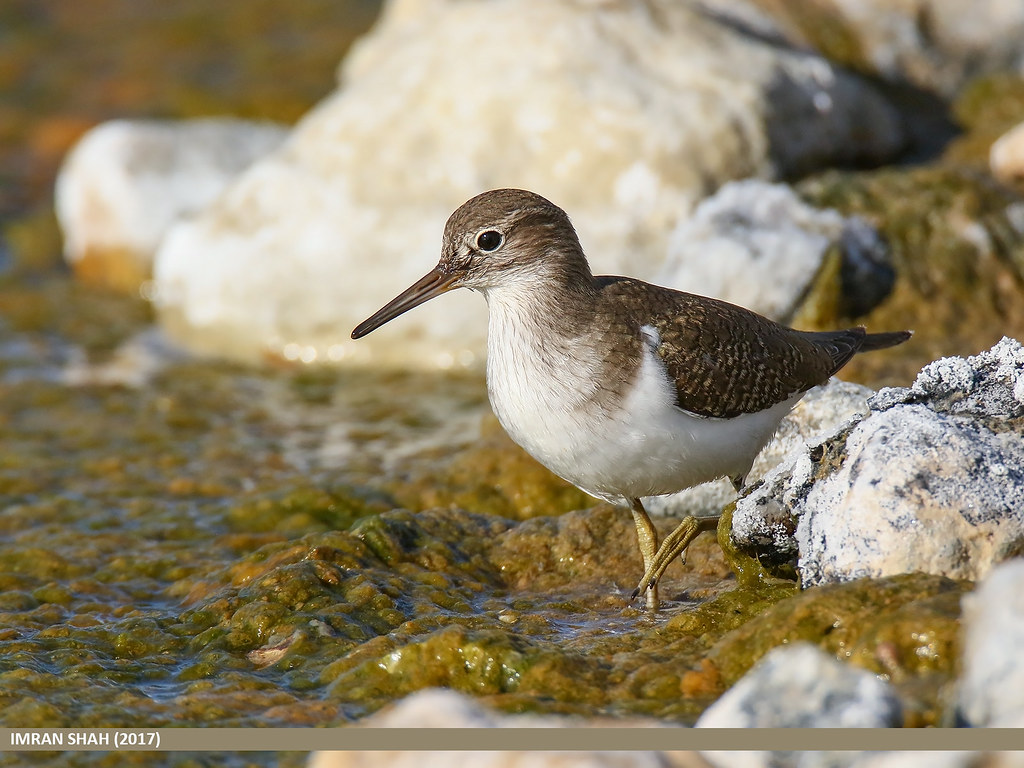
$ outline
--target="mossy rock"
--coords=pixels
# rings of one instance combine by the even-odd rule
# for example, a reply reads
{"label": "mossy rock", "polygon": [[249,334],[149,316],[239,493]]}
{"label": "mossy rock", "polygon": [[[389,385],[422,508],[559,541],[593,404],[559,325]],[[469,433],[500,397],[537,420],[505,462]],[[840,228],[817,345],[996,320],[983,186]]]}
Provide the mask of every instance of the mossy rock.
{"label": "mossy rock", "polygon": [[1004,335],[1024,337],[1024,234],[1015,227],[1008,208],[1021,200],[983,174],[948,165],[856,173],[831,171],[802,182],[797,191],[813,205],[836,209],[845,215],[860,215],[872,223],[888,241],[897,278],[890,296],[867,315],[856,318],[833,318],[837,323],[863,323],[873,330],[915,329],[914,339],[888,352],[858,356],[843,370],[843,377],[878,384],[893,383],[908,384],[922,365],[942,356],[974,354],[988,348]]}
{"label": "mossy rock", "polygon": [[878,579],[867,579],[812,588],[782,599],[754,618],[726,634],[711,649],[708,656],[728,686],[736,682],[771,648],[799,641],[810,642],[841,659],[888,678],[901,692],[909,707],[911,724],[939,724],[942,719],[941,690],[954,677],[960,645],[960,598],[973,585],[930,574],[914,573]]}

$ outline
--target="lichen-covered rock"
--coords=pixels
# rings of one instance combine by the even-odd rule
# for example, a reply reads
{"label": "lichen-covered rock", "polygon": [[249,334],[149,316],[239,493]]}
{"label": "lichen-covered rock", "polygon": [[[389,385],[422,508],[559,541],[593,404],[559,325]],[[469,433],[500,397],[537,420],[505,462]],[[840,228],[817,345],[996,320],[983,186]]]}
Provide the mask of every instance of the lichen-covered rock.
{"label": "lichen-covered rock", "polygon": [[997,567],[974,593],[963,597],[965,634],[961,677],[958,683],[957,716],[964,724],[977,727],[1024,727],[1024,663],[1019,652],[1024,645],[1024,559],[1016,558]]}
{"label": "lichen-covered rock", "polygon": [[924,367],[911,388],[882,390],[871,402],[870,415],[768,473],[762,486],[738,502],[733,519],[733,537],[741,547],[799,552],[798,568],[804,585],[919,571],[966,579],[982,579],[996,563],[1024,549],[1024,426],[1024,346],[1006,338],[990,350],[969,359],[945,358]]}
{"label": "lichen-covered rock", "polygon": [[119,120],[103,123],[89,131],[66,157],[56,183],[56,210],[64,236],[65,257],[82,279],[132,292],[149,276],[157,247],[167,229],[180,218],[198,213],[215,199],[241,171],[282,143],[287,129],[276,124],[221,118],[206,118],[189,121]]}
{"label": "lichen-covered rock", "polygon": [[[484,348],[484,304],[468,295],[450,296],[356,344],[347,337],[351,328],[435,264],[444,220],[462,202],[488,187],[527,187],[551,199],[572,215],[597,272],[626,273],[649,279],[664,259],[670,231],[699,199],[730,179],[792,175],[831,163],[891,157],[902,147],[902,129],[890,105],[864,82],[831,67],[824,59],[767,43],[689,5],[670,1],[591,5],[543,0],[502,0],[485,4],[441,0],[433,3],[393,3],[343,65],[342,86],[301,121],[285,148],[256,165],[200,217],[173,228],[156,259],[156,297],[164,326],[195,350],[249,359],[268,354],[303,360],[367,360],[445,368],[480,361]],[[490,39],[500,29],[500,45],[466,44]]]}
{"label": "lichen-covered rock", "polygon": [[896,693],[872,673],[840,662],[811,645],[802,643],[776,649],[765,656],[751,671],[705,711],[697,723],[697,727],[738,728],[761,727],[890,727],[902,725],[902,708]]}

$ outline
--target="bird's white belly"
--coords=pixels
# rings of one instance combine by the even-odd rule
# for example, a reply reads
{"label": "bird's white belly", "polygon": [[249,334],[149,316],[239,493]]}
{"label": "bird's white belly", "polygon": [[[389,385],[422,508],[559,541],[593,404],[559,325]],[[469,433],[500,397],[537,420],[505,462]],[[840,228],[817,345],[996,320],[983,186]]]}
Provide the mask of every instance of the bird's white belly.
{"label": "bird's white belly", "polygon": [[660,360],[645,348],[645,358],[636,382],[618,402],[602,402],[600,389],[592,385],[600,371],[587,369],[576,360],[566,361],[562,370],[523,354],[491,344],[488,361],[488,387],[492,406],[500,422],[515,442],[553,472],[596,497],[613,500],[670,493],[721,477],[746,474],[755,456],[772,437],[780,420],[800,398],[800,394],[767,410],[730,419],[705,418],[680,410],[675,404],[675,389]]}

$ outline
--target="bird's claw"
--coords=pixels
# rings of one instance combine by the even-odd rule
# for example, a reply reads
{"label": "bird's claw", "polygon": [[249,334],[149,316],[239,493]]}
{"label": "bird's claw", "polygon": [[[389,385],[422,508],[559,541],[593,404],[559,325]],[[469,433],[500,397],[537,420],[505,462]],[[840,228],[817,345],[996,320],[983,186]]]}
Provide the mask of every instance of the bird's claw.
{"label": "bird's claw", "polygon": [[653,590],[657,585],[657,577],[652,577],[645,581],[643,579],[640,584],[633,591],[630,596],[630,603],[638,598],[641,593],[649,590]]}

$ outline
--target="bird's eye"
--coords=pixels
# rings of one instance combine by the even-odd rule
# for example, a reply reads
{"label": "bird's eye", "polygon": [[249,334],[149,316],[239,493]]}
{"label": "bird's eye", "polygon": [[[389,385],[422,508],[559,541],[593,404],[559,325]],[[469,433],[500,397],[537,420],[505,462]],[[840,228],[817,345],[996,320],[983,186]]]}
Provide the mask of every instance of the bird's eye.
{"label": "bird's eye", "polygon": [[477,247],[482,251],[487,252],[492,252],[498,249],[503,244],[503,236],[498,232],[494,230],[485,230],[477,235],[476,242]]}

